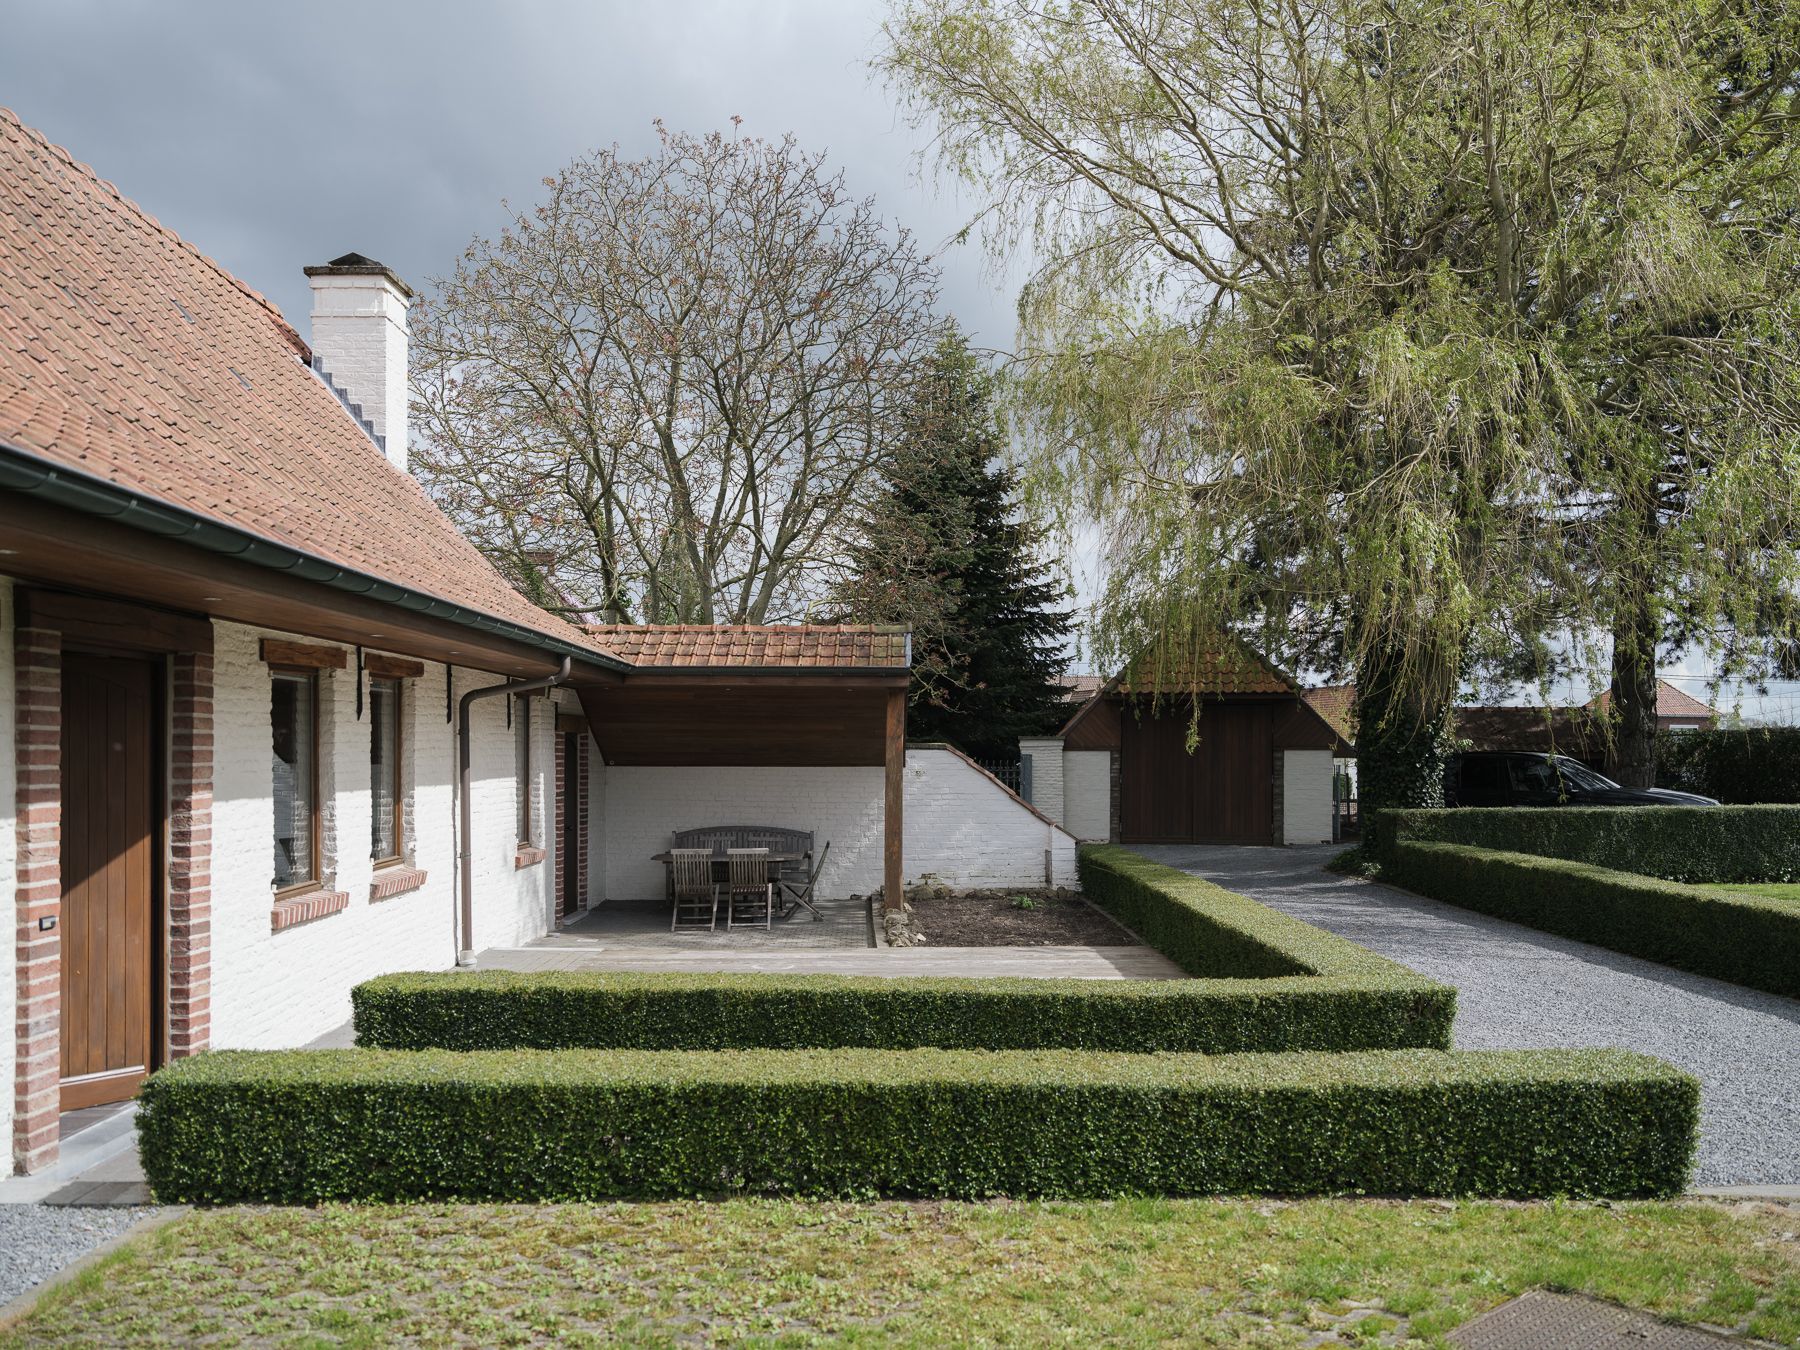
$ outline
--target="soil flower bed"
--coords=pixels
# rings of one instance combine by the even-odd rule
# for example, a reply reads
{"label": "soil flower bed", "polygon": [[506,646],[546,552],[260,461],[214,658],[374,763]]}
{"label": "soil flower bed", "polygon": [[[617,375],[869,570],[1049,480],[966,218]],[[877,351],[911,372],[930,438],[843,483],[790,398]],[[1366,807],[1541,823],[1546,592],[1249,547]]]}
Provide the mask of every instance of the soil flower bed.
{"label": "soil flower bed", "polygon": [[912,909],[909,925],[916,939],[927,945],[958,947],[989,946],[1138,946],[1140,940],[1073,891],[1040,889],[981,890],[954,892],[941,887],[919,887],[907,897]]}

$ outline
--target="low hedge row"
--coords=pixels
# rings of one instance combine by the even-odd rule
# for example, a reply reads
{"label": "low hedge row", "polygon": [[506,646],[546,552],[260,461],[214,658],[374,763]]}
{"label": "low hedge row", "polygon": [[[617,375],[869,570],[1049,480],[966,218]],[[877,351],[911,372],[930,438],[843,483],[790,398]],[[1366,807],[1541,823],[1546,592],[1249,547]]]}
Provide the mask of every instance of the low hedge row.
{"label": "low hedge row", "polygon": [[1672,1194],[1685,1186],[1697,1133],[1698,1084],[1664,1063],[1622,1051],[1379,1052],[1221,1057],[943,1051],[538,1052],[350,1051],[220,1052],[178,1061],[146,1082],[137,1117],[143,1168],[158,1201],[196,1203],[488,1199],[522,1201],[754,1194],[939,1197],[1177,1195],[1230,1192],[1630,1196]]}
{"label": "low hedge row", "polygon": [[1385,860],[1393,846],[1402,841],[1451,844],[1548,857],[1678,881],[1720,884],[1800,880],[1800,807],[1767,805],[1728,807],[1548,808],[1405,810],[1378,813],[1374,825],[1374,852]]}
{"label": "low hedge row", "polygon": [[1755,896],[1731,894],[1558,859],[1445,844],[1402,841],[1388,850],[1382,878],[1439,900],[1696,973],[1779,994],[1800,997],[1800,909]]}
{"label": "low hedge row", "polygon": [[1418,980],[1406,985],[1304,976],[1264,980],[1141,980],[1005,979],[569,972],[521,974],[495,971],[394,975],[368,981],[352,993],[358,1046],[393,1049],[497,1050],[506,1048],[688,1050],[824,1048],[1157,1051],[1214,1053],[1448,1046],[1455,991]]}
{"label": "low hedge row", "polygon": [[394,1049],[777,1049],[828,1048],[1059,1049],[1225,1053],[1268,1051],[1449,1047],[1456,993],[1350,942],[1197,879],[1116,848],[1083,850],[1081,876],[1086,893],[1199,979],[1162,981],[1013,978],[999,979],[695,974],[449,972],[378,977],[352,993],[358,1045]]}

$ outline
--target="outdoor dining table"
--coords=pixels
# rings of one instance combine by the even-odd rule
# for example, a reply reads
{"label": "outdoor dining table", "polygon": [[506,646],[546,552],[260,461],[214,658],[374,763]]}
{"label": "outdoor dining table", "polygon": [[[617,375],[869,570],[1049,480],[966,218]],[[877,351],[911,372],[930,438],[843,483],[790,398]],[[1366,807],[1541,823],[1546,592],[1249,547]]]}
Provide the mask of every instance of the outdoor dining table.
{"label": "outdoor dining table", "polygon": [[[779,882],[784,864],[804,861],[808,855],[802,852],[769,850],[767,854],[768,877],[771,882]],[[724,883],[729,882],[729,856],[727,851],[715,849],[711,857],[712,873],[715,882]],[[666,871],[668,895],[673,898],[673,873],[668,870],[673,862],[672,850],[664,850],[652,855],[652,860],[663,865]],[[781,918],[792,912],[794,905],[789,901],[783,909],[778,893],[777,902],[777,913]]]}

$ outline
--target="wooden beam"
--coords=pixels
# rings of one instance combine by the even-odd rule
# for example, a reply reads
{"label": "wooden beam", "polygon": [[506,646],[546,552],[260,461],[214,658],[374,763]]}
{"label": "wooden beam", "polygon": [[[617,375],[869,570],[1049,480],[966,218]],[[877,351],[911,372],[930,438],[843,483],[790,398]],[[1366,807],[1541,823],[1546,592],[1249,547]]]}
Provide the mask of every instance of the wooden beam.
{"label": "wooden beam", "polygon": [[883,907],[885,911],[898,912],[903,904],[903,808],[905,753],[906,689],[888,690],[886,706]]}
{"label": "wooden beam", "polygon": [[203,615],[182,613],[139,603],[22,586],[15,591],[20,626],[61,630],[65,647],[92,645],[100,648],[173,653],[210,653],[213,649],[212,623]]}
{"label": "wooden beam", "polygon": [[346,669],[348,662],[347,652],[343,648],[302,643],[279,639],[263,638],[260,644],[260,658],[266,663],[283,666],[323,669]]}
{"label": "wooden beam", "polygon": [[378,678],[421,678],[424,673],[424,663],[414,659],[381,653],[365,653],[364,668],[368,675]]}

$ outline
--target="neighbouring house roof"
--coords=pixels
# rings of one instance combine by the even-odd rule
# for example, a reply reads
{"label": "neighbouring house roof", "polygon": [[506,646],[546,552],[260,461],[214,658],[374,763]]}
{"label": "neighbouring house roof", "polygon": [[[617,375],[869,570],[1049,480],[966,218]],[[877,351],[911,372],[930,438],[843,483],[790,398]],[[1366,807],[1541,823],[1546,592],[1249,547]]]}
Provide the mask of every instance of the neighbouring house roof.
{"label": "neighbouring house roof", "polygon": [[612,653],[638,666],[661,668],[831,669],[902,670],[910,666],[909,635],[904,628],[875,625],[636,625],[588,624],[585,630]]}
{"label": "neighbouring house roof", "polygon": [[[1593,714],[1605,712],[1611,702],[1609,692],[1602,692],[1584,706],[1551,708],[1540,705],[1462,706],[1453,710],[1455,734],[1478,750],[1557,750],[1579,757],[1600,757],[1603,748]],[[1354,741],[1349,731],[1356,686],[1348,684],[1305,690],[1304,699],[1347,741]],[[1666,680],[1658,679],[1658,719],[1712,721],[1718,716],[1715,710],[1688,695]]]}
{"label": "neighbouring house roof", "polygon": [[1347,744],[1354,744],[1353,723],[1352,717],[1355,689],[1353,685],[1346,684],[1305,689],[1301,694],[1308,704],[1337,734]]}
{"label": "neighbouring house roof", "polygon": [[[1719,716],[1716,710],[1689,695],[1666,679],[1657,678],[1656,714],[1658,718],[1713,720]],[[1610,690],[1599,693],[1592,701],[1592,705],[1603,714],[1609,709],[1611,700]]]}
{"label": "neighbouring house roof", "polygon": [[522,597],[436,507],[413,478],[391,465],[310,367],[310,350],[276,307],[136,206],[87,167],[0,108],[0,445],[20,458],[89,476],[147,501],[410,592],[443,600],[446,610],[471,611],[606,660],[599,643]]}
{"label": "neighbouring house roof", "polygon": [[1105,682],[1104,677],[1088,674],[1064,674],[1057,681],[1063,690],[1063,701],[1073,705],[1078,705],[1087,701],[1099,692]]}

